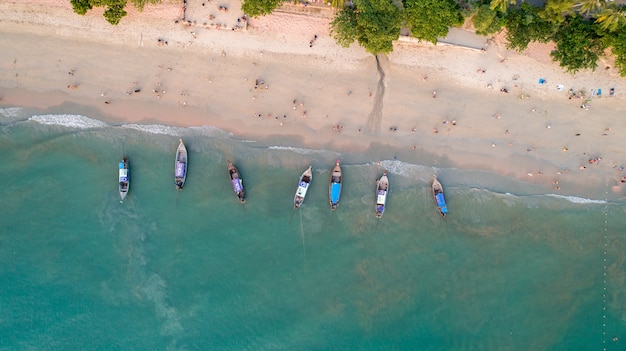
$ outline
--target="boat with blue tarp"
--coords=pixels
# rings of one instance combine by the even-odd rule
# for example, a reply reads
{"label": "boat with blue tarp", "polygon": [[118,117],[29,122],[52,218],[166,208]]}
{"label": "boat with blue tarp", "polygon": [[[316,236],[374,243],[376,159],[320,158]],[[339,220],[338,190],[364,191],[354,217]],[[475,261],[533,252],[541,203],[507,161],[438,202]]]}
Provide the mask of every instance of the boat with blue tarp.
{"label": "boat with blue tarp", "polygon": [[337,160],[335,165],[331,172],[329,188],[329,200],[332,211],[336,209],[340,199],[342,183],[342,171],[340,166],[340,162],[341,161]]}
{"label": "boat with blue tarp", "polygon": [[440,214],[445,218],[448,212],[448,211],[444,196],[443,188],[441,184],[437,179],[436,176],[433,176],[432,191],[436,206]]}

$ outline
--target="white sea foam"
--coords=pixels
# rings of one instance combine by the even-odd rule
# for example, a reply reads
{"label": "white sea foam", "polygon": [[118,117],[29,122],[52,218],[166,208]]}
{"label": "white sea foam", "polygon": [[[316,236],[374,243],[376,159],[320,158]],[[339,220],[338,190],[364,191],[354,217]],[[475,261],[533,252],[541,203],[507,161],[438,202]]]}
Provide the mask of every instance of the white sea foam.
{"label": "white sea foam", "polygon": [[[562,199],[573,203],[580,204],[605,204],[608,202],[604,200],[597,200],[578,197],[574,196],[554,194],[546,194],[546,196]],[[516,198],[520,198],[520,196],[509,192],[506,192],[501,195],[503,195]],[[529,195],[521,197],[525,198],[529,198],[538,199],[537,195]]]}
{"label": "white sea foam", "polygon": [[171,126],[161,125],[153,125],[131,124],[126,124],[119,126],[123,128],[133,129],[144,132],[152,134],[166,135],[179,136],[183,134],[184,128]]}
{"label": "white sea foam", "polygon": [[383,160],[373,164],[382,166],[385,169],[391,174],[399,175],[404,176],[430,176],[436,172],[436,169],[432,167],[414,164],[405,162],[398,160]]}
{"label": "white sea foam", "polygon": [[582,198],[574,196],[569,196],[554,194],[547,194],[547,196],[549,196],[564,199],[573,203],[580,204],[606,204],[607,202],[608,201],[602,200],[597,200]]}
{"label": "white sea foam", "polygon": [[192,126],[194,127],[189,127],[189,129],[193,130],[198,134],[205,136],[210,136],[227,135],[232,136],[233,134],[226,131],[217,127],[211,126]]}
{"label": "white sea foam", "polygon": [[21,113],[23,109],[19,107],[9,107],[7,108],[0,108],[0,115],[9,119],[14,119],[20,117]]}
{"label": "white sea foam", "polygon": [[314,154],[331,153],[338,156],[340,155],[340,153],[323,149],[319,150],[310,149],[294,147],[284,146],[269,146],[268,149],[275,150],[285,150],[294,152],[300,154],[306,155],[310,154]]}
{"label": "white sea foam", "polygon": [[50,125],[56,125],[68,127],[73,128],[83,129],[100,128],[108,126],[106,123],[101,121],[89,118],[85,116],[79,115],[61,114],[59,115],[38,115],[30,117],[29,120],[37,122],[41,124]]}

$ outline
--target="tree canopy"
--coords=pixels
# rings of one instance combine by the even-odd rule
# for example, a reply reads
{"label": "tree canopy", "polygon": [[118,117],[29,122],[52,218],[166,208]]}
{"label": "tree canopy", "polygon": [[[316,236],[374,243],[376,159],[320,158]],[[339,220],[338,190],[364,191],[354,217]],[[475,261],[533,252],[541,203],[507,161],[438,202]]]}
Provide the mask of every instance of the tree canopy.
{"label": "tree canopy", "polygon": [[623,25],[620,29],[612,33],[607,39],[608,42],[607,45],[611,46],[612,54],[616,56],[615,64],[619,71],[621,76],[626,76],[626,25]]}
{"label": "tree canopy", "polygon": [[503,24],[504,18],[501,12],[491,9],[489,5],[485,4],[478,7],[472,19],[473,24],[477,34],[483,35],[487,35],[495,33],[501,30]]}
{"label": "tree canopy", "polygon": [[511,9],[507,14],[505,23],[507,30],[506,36],[509,48],[521,51],[525,50],[531,41],[548,42],[552,37],[556,28],[554,24],[543,19],[540,15],[540,8],[532,6],[524,2],[521,6]]}
{"label": "tree canopy", "polygon": [[369,52],[375,55],[379,53],[387,53],[393,51],[393,41],[398,39],[400,32],[403,17],[401,9],[396,6],[391,0],[354,0],[352,5],[346,7],[337,13],[336,17],[331,23],[331,32],[337,43],[345,47],[356,41]]}
{"label": "tree canopy", "polygon": [[411,33],[415,38],[428,41],[437,44],[437,38],[446,36],[450,27],[459,26],[463,24],[464,19],[460,8],[455,0],[404,0],[404,4],[406,20],[411,29]]}
{"label": "tree canopy", "polygon": [[552,58],[556,61],[569,72],[574,73],[582,69],[595,69],[598,59],[603,53],[606,46],[597,33],[592,22],[586,21],[579,15],[566,17],[563,24],[559,29],[552,37],[557,46],[556,50],[551,53]]}
{"label": "tree canopy", "polygon": [[626,24],[626,12],[623,7],[618,7],[614,4],[605,8],[599,13],[597,17],[596,22],[600,23],[600,28],[605,31],[611,32],[615,32],[619,29],[623,29]]}
{"label": "tree canopy", "polygon": [[69,0],[73,8],[74,12],[80,15],[85,15],[90,10],[95,7],[106,7],[103,15],[108,22],[113,25],[117,25],[120,21],[127,13],[124,9],[129,1],[134,7],[141,11],[146,4],[156,4],[161,2],[161,0]]}
{"label": "tree canopy", "polygon": [[533,41],[545,42],[552,41],[558,46],[551,54],[552,58],[568,71],[573,73],[583,69],[595,69],[598,59],[605,53],[605,49],[610,47],[612,53],[616,59],[615,63],[621,76],[626,76],[626,35],[622,34],[626,29],[626,14],[625,7],[607,3],[603,0],[585,0],[581,1],[567,0],[548,0],[544,7],[535,7],[526,3],[507,9],[505,26],[507,30],[508,47],[520,51],[525,50],[529,43]]}
{"label": "tree canopy", "polygon": [[540,14],[544,20],[552,23],[559,24],[565,20],[565,16],[569,15],[573,13],[574,0],[548,0],[545,4],[541,9]]}
{"label": "tree canopy", "polygon": [[516,4],[516,0],[491,0],[489,5],[491,10],[502,12],[506,12],[509,6],[510,5],[514,5]]}
{"label": "tree canopy", "polygon": [[282,2],[282,0],[244,0],[241,8],[244,13],[251,17],[257,17],[267,15],[273,12]]}

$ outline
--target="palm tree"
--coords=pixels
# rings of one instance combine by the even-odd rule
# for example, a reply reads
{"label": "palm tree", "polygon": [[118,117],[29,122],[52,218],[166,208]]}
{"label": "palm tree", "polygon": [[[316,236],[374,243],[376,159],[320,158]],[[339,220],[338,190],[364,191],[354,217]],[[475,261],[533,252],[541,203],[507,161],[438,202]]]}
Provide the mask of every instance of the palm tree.
{"label": "palm tree", "polygon": [[585,0],[583,1],[579,1],[573,4],[572,8],[581,14],[586,15],[592,15],[599,12],[604,8],[606,4],[606,0]]}
{"label": "palm tree", "polygon": [[601,23],[600,27],[604,30],[608,30],[609,32],[613,32],[626,24],[626,13],[622,7],[619,8],[614,5],[606,8],[602,11],[596,19],[596,22]]}
{"label": "palm tree", "polygon": [[490,7],[491,10],[496,10],[496,9],[501,12],[505,13],[509,4],[513,5],[516,4],[516,0],[491,0]]}

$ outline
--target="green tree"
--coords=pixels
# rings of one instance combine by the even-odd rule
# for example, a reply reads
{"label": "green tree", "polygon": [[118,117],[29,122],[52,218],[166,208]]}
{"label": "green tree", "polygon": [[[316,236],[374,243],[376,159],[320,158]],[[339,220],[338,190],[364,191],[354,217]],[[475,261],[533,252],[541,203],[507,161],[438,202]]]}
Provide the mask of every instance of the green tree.
{"label": "green tree", "polygon": [[136,8],[141,11],[142,11],[146,4],[157,4],[161,3],[161,0],[130,0],[130,1],[134,6]]}
{"label": "green tree", "polygon": [[87,11],[92,9],[92,6],[89,0],[71,0],[70,2],[73,8],[74,12],[80,15],[84,15],[88,12]]}
{"label": "green tree", "polygon": [[554,23],[560,23],[564,21],[567,15],[573,14],[572,9],[574,5],[574,0],[547,0],[540,14],[544,20]]}
{"label": "green tree", "polygon": [[506,16],[506,25],[507,30],[506,37],[508,42],[507,47],[516,50],[520,52],[526,49],[530,42],[535,41],[545,43],[549,41],[557,28],[554,24],[545,20],[539,15],[541,8],[533,6],[527,3],[523,3],[522,5],[516,8],[510,9]]}
{"label": "green tree", "polygon": [[111,5],[104,11],[103,15],[108,22],[113,25],[117,25],[120,21],[127,13],[124,9],[124,5]]}
{"label": "green tree", "polygon": [[369,52],[375,55],[379,53],[387,53],[393,51],[393,41],[398,39],[400,33],[402,18],[402,11],[390,0],[354,0],[353,5],[347,6],[338,12],[331,24],[331,32],[337,43],[345,47],[356,41]]}
{"label": "green tree", "polygon": [[598,16],[596,19],[596,22],[600,23],[600,28],[605,31],[614,32],[621,28],[623,28],[626,23],[626,12],[623,11],[623,7],[618,8],[614,5],[604,9]]}
{"label": "green tree", "polygon": [[496,10],[504,13],[507,12],[508,5],[514,5],[516,4],[516,0],[491,0],[490,3],[490,9],[492,10]]}
{"label": "green tree", "polygon": [[244,0],[241,8],[244,13],[251,17],[257,17],[267,15],[273,12],[282,2],[282,0]]}
{"label": "green tree", "polygon": [[551,54],[554,60],[559,62],[561,67],[563,67],[569,72],[574,73],[582,69],[596,69],[598,57],[603,54],[606,44],[597,33],[592,22],[586,21],[579,15],[565,17],[564,23],[560,26],[558,31],[552,36],[557,46]]}
{"label": "green tree", "polygon": [[349,47],[353,42],[357,40],[359,34],[358,29],[357,17],[358,15],[356,7],[352,5],[351,6],[347,6],[342,9],[336,14],[334,20],[330,23],[331,33],[338,44],[344,47]]}
{"label": "green tree", "polygon": [[608,44],[611,48],[611,52],[615,57],[615,64],[618,69],[621,76],[626,78],[626,25],[622,25],[622,27],[615,31],[610,33],[606,36]]}
{"label": "green tree", "polygon": [[459,5],[453,0],[405,0],[404,5],[407,24],[411,27],[411,34],[416,38],[428,41],[436,44],[439,37],[444,37],[448,34],[449,27],[462,25],[464,20]]}
{"label": "green tree", "polygon": [[[85,15],[87,11],[92,9],[94,7],[104,7],[106,8],[103,15],[108,22],[113,25],[117,25],[120,21],[128,13],[123,9],[126,7],[128,0],[69,0],[73,8],[74,12],[80,15]],[[161,0],[129,0],[138,10],[142,11],[146,3],[155,4],[162,2]]]}
{"label": "green tree", "polygon": [[483,35],[487,35],[492,34],[498,32],[502,28],[503,22],[503,18],[500,12],[491,9],[489,5],[486,4],[479,7],[474,14],[472,18],[472,22],[477,34]]}

